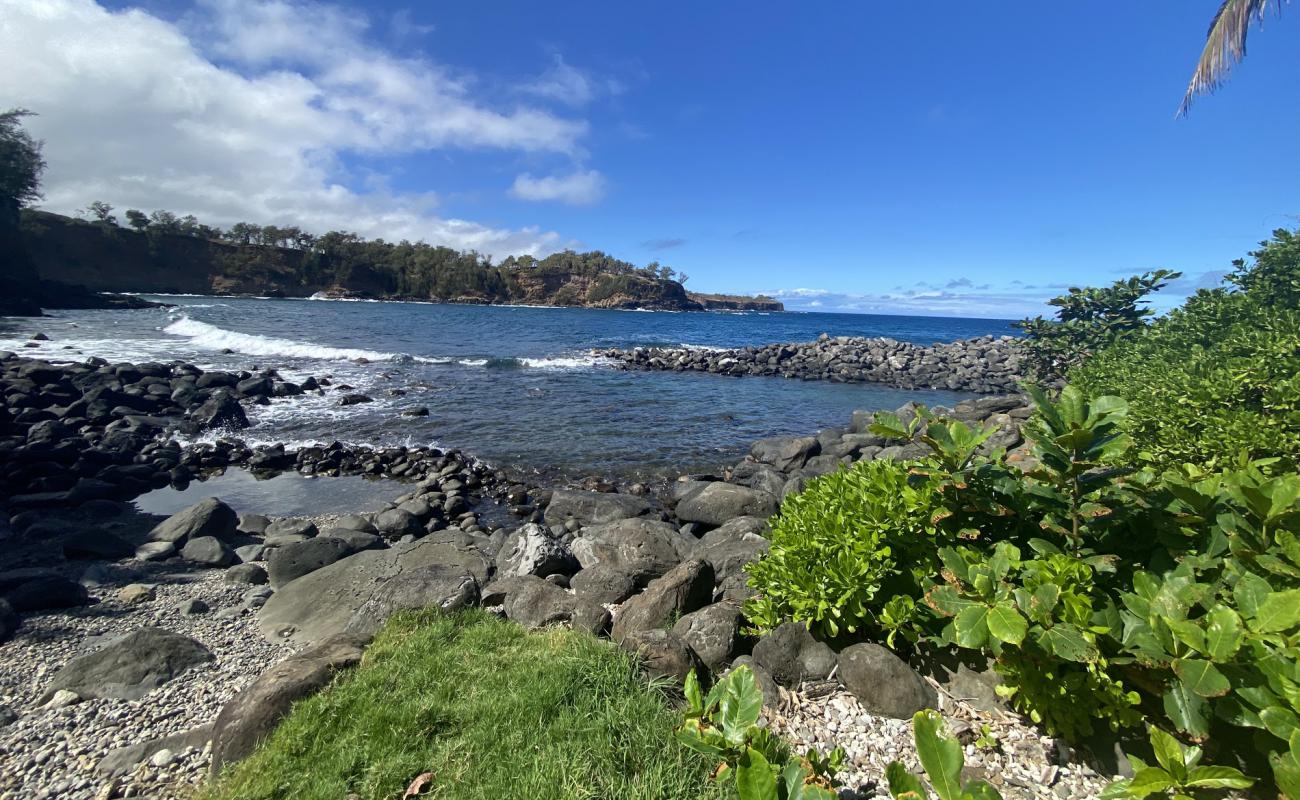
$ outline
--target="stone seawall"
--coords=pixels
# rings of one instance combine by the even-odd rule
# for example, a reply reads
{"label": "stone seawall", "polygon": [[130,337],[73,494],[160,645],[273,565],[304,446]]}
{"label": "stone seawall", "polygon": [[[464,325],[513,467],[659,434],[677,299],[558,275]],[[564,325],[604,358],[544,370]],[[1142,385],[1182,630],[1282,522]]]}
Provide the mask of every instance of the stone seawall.
{"label": "stone seawall", "polygon": [[815,342],[774,344],[726,350],[706,350],[694,348],[646,348],[603,350],[598,354],[614,360],[627,369],[704,372],[733,376],[777,376],[796,379],[880,383],[907,389],[926,388],[989,394],[1015,392],[1022,377],[1019,349],[1016,338],[990,336],[924,346],[887,338],[831,337],[823,333]]}

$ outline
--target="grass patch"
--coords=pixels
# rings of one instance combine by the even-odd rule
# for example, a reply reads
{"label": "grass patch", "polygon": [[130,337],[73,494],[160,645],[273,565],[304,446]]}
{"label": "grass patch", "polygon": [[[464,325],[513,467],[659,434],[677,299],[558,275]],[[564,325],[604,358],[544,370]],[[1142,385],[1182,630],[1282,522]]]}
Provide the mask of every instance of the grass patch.
{"label": "grass patch", "polygon": [[458,798],[573,798],[632,799],[717,797],[707,778],[713,764],[678,744],[671,731],[678,719],[662,692],[640,679],[633,656],[591,636],[558,629],[532,633],[478,611],[452,616],[427,612],[394,616],[372,645],[362,665],[339,679],[330,689],[299,704],[256,753],[228,770],[199,796],[207,800],[290,798],[343,800],[350,792],[368,800],[400,798],[409,782],[423,772],[435,774],[422,797]]}

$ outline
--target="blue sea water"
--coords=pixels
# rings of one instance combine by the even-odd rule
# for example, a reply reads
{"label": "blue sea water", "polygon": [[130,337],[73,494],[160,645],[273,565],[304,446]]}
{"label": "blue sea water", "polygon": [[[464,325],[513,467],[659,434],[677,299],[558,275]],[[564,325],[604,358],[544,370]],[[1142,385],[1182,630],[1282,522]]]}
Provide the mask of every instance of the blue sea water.
{"label": "blue sea water", "polygon": [[[375,402],[340,408],[338,392],[283,399],[250,411],[252,427],[240,435],[253,442],[349,442],[375,445],[426,444],[460,448],[491,463],[546,475],[651,477],[717,468],[738,459],[752,441],[768,436],[805,433],[846,423],[853,410],[894,408],[910,399],[931,404],[952,404],[963,394],[771,378],[729,378],[696,373],[621,372],[590,353],[601,348],[647,346],[733,347],[815,339],[819,334],[890,337],[923,344],[989,334],[1013,334],[1007,320],[806,313],[679,313],[518,307],[194,297],[155,297],[176,307],[136,311],[65,311],[41,320],[0,319],[0,349],[17,349],[38,329],[52,340],[22,353],[71,360],[94,356],[123,361],[183,359],[207,368],[244,369],[275,367],[288,379],[328,376],[374,398]],[[401,417],[401,410],[428,407],[428,418]]]}

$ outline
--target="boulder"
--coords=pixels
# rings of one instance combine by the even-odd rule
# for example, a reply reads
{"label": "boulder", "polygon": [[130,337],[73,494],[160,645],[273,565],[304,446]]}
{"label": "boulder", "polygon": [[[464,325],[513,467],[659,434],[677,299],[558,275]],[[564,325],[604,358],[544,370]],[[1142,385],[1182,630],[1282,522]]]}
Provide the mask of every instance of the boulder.
{"label": "boulder", "polygon": [[643,586],[650,580],[664,574],[686,558],[692,543],[672,524],[650,519],[627,519],[583,529],[570,547],[584,570],[599,565],[605,565],[632,576],[639,586]]}
{"label": "boulder", "polygon": [[134,555],[135,549],[130,543],[110,533],[95,529],[86,529],[75,532],[63,540],[64,557],[71,560],[85,559],[114,560],[129,558]]}
{"label": "boulder", "polygon": [[263,535],[267,538],[297,537],[308,538],[315,537],[318,533],[317,527],[311,520],[295,518],[286,518],[270,522],[264,530]]}
{"label": "boulder", "polygon": [[178,552],[174,543],[161,541],[159,542],[147,542],[136,548],[134,556],[138,561],[161,561],[175,556]]}
{"label": "boulder", "polygon": [[716,579],[721,583],[734,576],[743,576],[744,568],[765,553],[770,547],[770,541],[760,533],[767,529],[767,523],[762,519],[755,517],[741,517],[729,521],[718,528],[704,535],[692,548],[690,557],[709,561],[713,565]]}
{"label": "boulder", "polygon": [[209,535],[190,539],[181,550],[180,556],[187,561],[205,566],[216,567],[224,567],[233,564],[235,560],[234,552],[221,540]]}
{"label": "boulder", "polygon": [[721,669],[734,655],[740,631],[741,609],[739,603],[719,602],[682,616],[672,628],[672,633],[678,637],[694,651],[706,667],[715,672]]}
{"label": "boulder", "polygon": [[376,515],[372,523],[380,536],[390,539],[396,539],[406,535],[418,536],[424,533],[424,526],[416,516],[406,511],[399,509],[390,509]]}
{"label": "boulder", "polygon": [[469,535],[455,531],[444,531],[407,543],[399,543],[390,548],[364,551],[348,556],[288,583],[275,592],[259,613],[259,626],[267,639],[309,645],[344,631],[351,618],[375,593],[379,587],[390,579],[405,572],[433,565],[459,567],[470,573],[482,586],[492,571],[492,562]]}
{"label": "boulder", "polygon": [[3,591],[3,598],[7,601],[14,611],[25,612],[67,608],[85,605],[89,600],[86,590],[80,583],[59,575],[36,575]]}
{"label": "boulder", "polygon": [[241,562],[252,562],[263,561],[268,548],[263,544],[250,544],[234,548],[237,559]]}
{"label": "boulder", "polygon": [[402,610],[438,609],[446,614],[461,610],[478,603],[480,588],[477,579],[462,567],[439,565],[435,564],[403,572],[380,585],[348,621],[345,629],[350,633],[370,637],[376,634],[391,615]]}
{"label": "boulder", "polygon": [[813,648],[818,644],[804,623],[798,622],[787,622],[778,626],[760,639],[753,648],[752,655],[754,663],[766,670],[779,685],[796,688],[805,678],[804,664],[801,655],[805,649]]}
{"label": "boulder", "polygon": [[698,522],[717,527],[737,517],[748,516],[767,518],[775,514],[778,508],[778,502],[775,496],[768,492],[721,482],[711,482],[698,491],[689,495],[677,505],[676,512],[679,518],[687,522]]}
{"label": "boulder", "polygon": [[557,586],[534,576],[516,576],[512,586],[505,596],[504,603],[506,616],[526,628],[533,629],[568,622],[572,619],[576,605],[576,598]]}
{"label": "boulder", "polygon": [[523,575],[543,577],[554,574],[571,575],[578,570],[578,563],[567,545],[544,527],[535,523],[529,523],[510,534],[506,539],[496,558],[496,574],[502,578]]}
{"label": "boulder", "polygon": [[239,532],[251,535],[264,535],[267,529],[271,523],[268,517],[260,514],[242,514],[239,515],[237,528]]}
{"label": "boulder", "polygon": [[661,577],[651,581],[642,593],[633,597],[622,606],[615,620],[612,635],[615,641],[621,641],[633,632],[669,627],[678,617],[701,608],[710,602],[713,594],[714,578],[712,567],[705,561],[691,560],[682,563]]}
{"label": "boulder", "polygon": [[799,469],[811,458],[820,453],[820,445],[816,437],[779,437],[760,440],[754,443],[751,448],[751,457],[758,462],[767,464],[784,473]]}
{"label": "boulder", "polygon": [[226,766],[248,756],[289,711],[293,704],[326,686],[338,670],[360,663],[367,638],[346,634],[336,634],[272,667],[223,706],[213,726],[211,772],[215,776]]}
{"label": "boulder", "polygon": [[636,578],[614,565],[599,563],[589,568],[581,570],[572,577],[570,585],[577,596],[599,604],[614,604],[621,603],[633,595],[638,587]]}
{"label": "boulder", "polygon": [[661,629],[650,629],[635,632],[620,641],[620,646],[637,655],[645,672],[652,677],[668,677],[680,682],[693,670],[698,674],[703,674],[704,665],[690,646],[674,633]]}
{"label": "boulder", "polygon": [[10,639],[21,625],[21,621],[13,608],[7,600],[0,598],[0,643],[4,643]]}
{"label": "boulder", "polygon": [[343,528],[327,528],[321,533],[321,537],[338,539],[346,543],[351,552],[358,552],[362,550],[381,548],[386,546],[384,540],[376,534]]}
{"label": "boulder", "polygon": [[637,517],[648,512],[650,508],[649,503],[643,498],[631,495],[558,489],[553,491],[545,513],[545,520],[548,525],[562,524],[569,519],[575,519],[583,526],[607,523]]}
{"label": "boulder", "polygon": [[247,562],[232,566],[226,570],[223,579],[226,583],[249,585],[265,585],[270,580],[267,571],[259,564]]}
{"label": "boulder", "polygon": [[203,428],[220,428],[241,429],[250,426],[247,417],[238,400],[231,392],[225,389],[219,389],[213,393],[209,399],[191,413],[191,418]]}
{"label": "boulder", "polygon": [[369,533],[378,533],[371,519],[365,516],[357,515],[346,515],[334,521],[333,525],[338,528],[342,528],[357,531]]}
{"label": "boulder", "polygon": [[910,719],[917,711],[928,708],[937,708],[938,697],[935,689],[888,649],[872,643],[862,643],[845,648],[839,655],[839,679],[854,696],[868,713],[899,719]]}
{"label": "boulder", "polygon": [[45,704],[60,690],[72,691],[82,698],[108,698],[136,700],[190,668],[213,661],[214,657],[202,644],[189,637],[159,628],[145,627],[112,640],[97,650],[77,656],[54,675],[38,703]]}
{"label": "boulder", "polygon": [[149,535],[150,541],[164,541],[179,545],[191,538],[204,537],[215,537],[219,539],[228,539],[236,533],[238,518],[234,510],[217,498],[209,497],[190,507],[169,517],[154,528]]}
{"label": "boulder", "polygon": [[352,552],[347,543],[339,539],[318,537],[272,549],[267,556],[267,570],[271,586],[277,588],[301,576],[338,561]]}

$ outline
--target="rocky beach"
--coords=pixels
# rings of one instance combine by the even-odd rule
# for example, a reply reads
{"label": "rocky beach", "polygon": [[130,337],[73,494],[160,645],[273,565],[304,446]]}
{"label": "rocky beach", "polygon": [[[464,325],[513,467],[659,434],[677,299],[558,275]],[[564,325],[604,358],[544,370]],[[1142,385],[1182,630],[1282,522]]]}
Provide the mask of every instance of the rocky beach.
{"label": "rocky beach", "polygon": [[[459,453],[430,448],[248,445],[238,439],[248,408],[308,392],[344,405],[369,399],[327,378],[286,381],[275,369],[213,373],[185,363],[115,364],[95,359],[71,364],[1,352],[5,561],[0,577],[4,644],[0,646],[0,752],[6,762],[0,796],[44,798],[183,797],[214,768],[244,757],[296,700],[321,688],[336,671],[356,663],[386,616],[402,608],[485,606],[528,628],[568,624],[640,653],[648,673],[681,679],[692,667],[721,671],[748,662],[765,690],[768,723],[798,746],[844,747],[850,756],[843,778],[863,798],[880,791],[884,763],[897,758],[914,763],[906,719],[921,707],[937,707],[958,723],[972,762],[1009,797],[1090,797],[1106,779],[1106,769],[1031,728],[1001,705],[991,672],[965,665],[905,662],[877,645],[862,642],[835,652],[792,622],[757,640],[744,633],[740,606],[751,593],[742,570],[768,547],[762,532],[784,497],[847,463],[918,455],[921,445],[890,442],[869,431],[869,411],[812,435],[759,440],[738,463],[648,486],[594,478],[570,485],[538,485]],[[405,494],[372,513],[289,518],[238,512],[213,497],[167,518],[138,512],[129,500],[151,488],[181,486],[227,469],[323,476],[360,474],[405,484]],[[987,445],[1026,459],[1019,427],[1029,410],[1019,395],[992,395],[958,403],[945,413],[974,425],[999,428]],[[948,349],[984,360],[1007,345],[991,339]],[[806,349],[835,352],[842,343],[828,338]],[[967,367],[953,358],[949,379],[960,382]]]}

